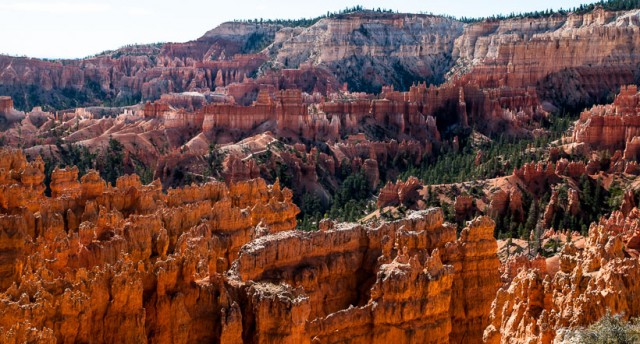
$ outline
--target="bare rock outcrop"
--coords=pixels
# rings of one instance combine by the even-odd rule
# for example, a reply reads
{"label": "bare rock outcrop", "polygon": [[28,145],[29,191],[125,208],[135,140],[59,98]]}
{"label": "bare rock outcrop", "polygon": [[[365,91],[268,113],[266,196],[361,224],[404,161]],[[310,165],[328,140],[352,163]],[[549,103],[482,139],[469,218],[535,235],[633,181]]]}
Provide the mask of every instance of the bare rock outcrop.
{"label": "bare rock outcrop", "polygon": [[227,307],[223,282],[215,277],[229,267],[243,244],[265,233],[295,229],[298,208],[291,202],[292,192],[277,185],[269,186],[261,179],[229,184],[213,183],[162,192],[158,182],[143,186],[137,176],[125,176],[118,179],[115,186],[107,186],[95,172],[89,172],[78,181],[77,168],[54,171],[52,178],[52,198],[43,195],[42,159],[29,163],[19,151],[2,150],[2,184],[0,188],[3,199],[16,200],[5,203],[0,210],[0,231],[2,252],[0,256],[1,294],[0,338],[7,342],[30,340],[68,342],[84,341],[105,342],[185,342],[218,340],[221,335],[220,309]]}
{"label": "bare rock outcrop", "polygon": [[459,78],[477,83],[483,88],[503,87],[507,88],[536,87],[541,98],[579,109],[582,103],[600,100],[603,94],[615,91],[618,87],[635,82],[634,67],[638,62],[638,56],[632,52],[638,41],[637,10],[616,12],[598,8],[585,13],[572,13],[534,18],[516,18],[504,20],[479,22],[465,26],[463,34],[456,40],[453,55],[456,62],[450,73],[450,79]]}
{"label": "bare rock outcrop", "polygon": [[[352,88],[360,86],[349,76],[349,63],[366,62],[366,70],[357,82],[366,84],[381,86],[391,84],[398,86],[406,86],[390,77],[394,74],[391,67],[394,63],[402,67],[406,74],[411,76],[416,80],[443,80],[450,63],[447,55],[453,48],[454,41],[462,32],[463,24],[441,17],[411,14],[388,14],[365,11],[350,14],[340,18],[329,18],[321,20],[314,25],[290,36],[279,45],[275,53],[274,62],[282,65],[286,68],[298,67],[302,64],[308,64],[331,70],[340,85],[347,81]],[[365,57],[361,55],[364,50],[368,52]],[[425,45],[425,40],[431,44]]]}
{"label": "bare rock outcrop", "polygon": [[28,162],[20,151],[1,150],[0,189],[3,199],[20,198],[19,202],[5,202],[0,210],[0,277],[0,338],[7,342],[37,341],[44,342],[210,342],[226,341],[277,342],[347,341],[351,342],[412,341],[418,336],[434,343],[480,342],[482,329],[487,326],[491,297],[499,286],[497,247],[490,218],[475,219],[456,239],[456,228],[444,222],[442,210],[434,208],[412,213],[402,220],[369,225],[323,223],[317,232],[294,231],[298,209],[291,201],[292,192],[277,183],[269,187],[262,179],[225,183],[215,182],[162,191],[159,180],[144,186],[137,175],[120,176],[114,185],[107,185],[94,170],[78,179],[78,168],[57,169],[52,176],[52,197],[43,195],[42,159]]}
{"label": "bare rock outcrop", "polygon": [[381,209],[388,206],[394,206],[403,205],[411,209],[415,209],[418,205],[419,195],[418,191],[424,187],[417,178],[412,176],[405,181],[398,181],[394,184],[389,182],[382,188],[378,197],[377,207]]}
{"label": "bare rock outcrop", "polygon": [[588,236],[583,248],[579,248],[573,243],[566,243],[560,252],[559,261],[560,270],[554,275],[547,274],[544,267],[535,263],[527,265],[528,269],[521,269],[511,282],[499,290],[492,306],[491,323],[484,332],[484,343],[551,343],[560,328],[585,326],[595,322],[609,311],[614,314],[624,314],[624,317],[637,317],[640,313],[640,304],[634,296],[638,293],[638,285],[627,281],[637,280],[640,269],[635,248],[635,239],[638,227],[637,209],[633,209],[630,216],[626,217],[620,212],[614,212],[611,216],[591,225]]}
{"label": "bare rock outcrop", "polygon": [[466,195],[460,195],[455,198],[454,205],[454,209],[456,216],[456,220],[464,220],[474,209],[473,201],[474,201],[473,197],[465,194]]}
{"label": "bare rock outcrop", "polygon": [[6,122],[16,122],[23,119],[25,116],[25,114],[16,110],[14,107],[14,103],[12,98],[8,96],[0,96],[0,123],[4,124]]}
{"label": "bare rock outcrop", "polygon": [[[486,310],[499,283],[496,240],[492,238],[494,222],[486,218],[474,221],[456,241],[455,228],[443,223],[443,215],[439,208],[413,213],[407,219],[383,224],[377,228],[349,225],[321,226],[326,229],[314,233],[286,232],[263,237],[244,247],[229,274],[240,283],[257,282],[259,286],[266,282],[291,286],[291,292],[283,288],[279,303],[287,304],[293,299],[304,300],[298,314],[304,314],[307,324],[304,330],[308,341],[335,342],[382,342],[386,341],[407,342],[419,337],[434,343],[443,343],[468,341],[481,343],[480,334],[488,320]],[[286,314],[272,311],[276,318],[258,319],[262,314],[255,314],[257,323],[268,321],[285,328],[295,328],[298,324]],[[285,333],[278,339],[289,342],[298,335]],[[263,337],[256,331],[253,335],[258,339]],[[308,257],[303,263],[297,257]]]}
{"label": "bare rock outcrop", "polygon": [[640,115],[638,111],[640,102],[640,94],[635,85],[629,85],[621,88],[619,93],[612,104],[595,106],[588,110],[582,112],[573,132],[573,139],[575,142],[588,144],[592,149],[608,149],[612,151],[618,149],[625,149],[624,158],[634,161],[637,157],[637,136],[640,136]]}

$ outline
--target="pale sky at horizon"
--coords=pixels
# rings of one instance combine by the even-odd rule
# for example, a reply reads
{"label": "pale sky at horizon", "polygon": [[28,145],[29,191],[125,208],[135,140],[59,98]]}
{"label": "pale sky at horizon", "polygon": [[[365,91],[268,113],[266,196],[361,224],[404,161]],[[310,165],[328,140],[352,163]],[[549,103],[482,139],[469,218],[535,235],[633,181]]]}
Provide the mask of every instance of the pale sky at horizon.
{"label": "pale sky at horizon", "polygon": [[0,32],[2,36],[0,54],[5,54],[44,58],[79,58],[120,47],[128,44],[162,42],[184,42],[196,39],[222,22],[238,19],[268,18],[273,19],[310,18],[360,4],[366,8],[386,8],[403,12],[431,12],[435,14],[447,14],[459,17],[477,17],[560,8],[570,9],[582,3],[590,3],[596,1],[572,0],[557,1],[549,0],[501,0],[487,1],[459,0],[455,1],[431,0],[420,1],[410,0],[383,1],[379,0],[329,0],[304,2],[287,0],[273,1],[268,5],[265,0],[210,1],[194,0],[171,1],[161,0],[0,0]]}

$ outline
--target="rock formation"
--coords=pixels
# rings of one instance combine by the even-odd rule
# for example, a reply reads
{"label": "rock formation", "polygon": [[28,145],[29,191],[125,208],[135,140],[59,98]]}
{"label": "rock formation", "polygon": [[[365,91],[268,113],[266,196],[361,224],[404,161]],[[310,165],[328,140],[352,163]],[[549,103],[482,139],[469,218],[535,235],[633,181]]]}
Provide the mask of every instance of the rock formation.
{"label": "rock formation", "polygon": [[640,108],[640,95],[635,84],[622,88],[612,104],[595,106],[588,110],[582,112],[574,130],[573,137],[575,142],[587,144],[594,149],[611,149],[609,150],[621,149],[625,150],[625,158],[635,160],[637,157],[637,141],[636,137],[640,137],[640,114],[638,111]]}
{"label": "rock formation", "polygon": [[252,105],[246,106],[231,102],[225,103],[213,102],[197,107],[189,104],[176,107],[169,105],[179,103],[174,97],[185,97],[181,95],[145,104],[144,109],[144,116],[161,120],[167,128],[192,128],[200,130],[209,137],[215,137],[221,131],[238,134],[236,139],[250,132],[272,130],[282,137],[304,138],[325,141],[338,141],[344,136],[363,132],[363,124],[368,120],[374,120],[377,125],[386,126],[390,123],[394,125],[388,136],[398,139],[423,139],[438,145],[441,139],[433,114],[424,116],[422,112],[436,110],[427,108],[431,92],[437,93],[436,89],[429,89],[423,84],[411,87],[411,92],[387,92],[384,99],[353,99],[347,103],[343,100],[315,103],[305,99],[308,95],[297,89],[287,89],[276,92],[272,87],[262,87]]}
{"label": "rock formation", "polygon": [[461,221],[467,218],[471,214],[474,209],[473,202],[473,197],[469,195],[460,195],[455,198],[454,205],[454,209],[456,216],[456,220]]}
{"label": "rock formation", "polygon": [[0,97],[0,113],[7,113],[10,111],[14,110],[13,100],[9,97],[5,96],[1,96],[3,97]]}
{"label": "rock formation", "polygon": [[513,175],[517,177],[521,180],[528,186],[536,190],[543,188],[544,186],[555,182],[558,180],[558,176],[556,172],[557,168],[551,163],[538,162],[538,163],[531,162],[523,165],[520,169],[514,170]]}
{"label": "rock formation", "polygon": [[25,338],[54,338],[58,341],[137,342],[156,340],[173,342],[211,340],[215,334],[199,329],[217,319],[219,314],[208,308],[216,305],[214,283],[195,282],[212,272],[224,271],[236,257],[240,246],[259,235],[294,229],[298,210],[292,203],[290,190],[267,186],[262,180],[234,183],[228,187],[221,183],[213,183],[169,191],[167,195],[162,194],[159,184],[141,185],[137,176],[120,177],[114,187],[107,187],[94,171],[77,180],[78,169],[56,170],[52,176],[52,198],[43,196],[44,165],[40,159],[28,164],[21,152],[3,150],[2,155],[2,206],[0,221],[2,237],[2,255],[0,267],[3,315],[0,319],[1,337],[19,342]]}
{"label": "rock formation", "polygon": [[623,314],[625,318],[640,316],[640,305],[634,297],[638,291],[638,284],[628,282],[637,279],[640,268],[635,249],[638,230],[638,210],[634,209],[627,218],[620,212],[614,212],[611,216],[591,225],[588,236],[583,248],[579,248],[573,243],[566,243],[562,249],[559,258],[560,270],[554,275],[548,275],[544,269],[536,268],[538,264],[526,265],[528,269],[521,269],[512,282],[500,289],[492,305],[491,324],[484,332],[484,343],[551,343],[555,337],[556,331],[562,328],[584,326],[593,323],[609,311],[614,314]]}
{"label": "rock formation", "polygon": [[[19,92],[25,84],[36,85],[43,99],[64,99],[53,94],[67,88],[104,95],[108,100],[157,100],[143,105],[117,109],[97,108],[50,113],[38,109],[16,116],[2,136],[7,144],[28,147],[30,155],[45,154],[60,160],[62,153],[55,143],[80,144],[94,152],[105,149],[111,137],[124,143],[129,173],[142,164],[167,186],[184,184],[185,175],[200,180],[212,177],[252,178],[258,175],[254,167],[234,166],[235,171],[207,171],[202,159],[210,146],[233,144],[242,140],[269,134],[292,145],[308,140],[305,152],[320,147],[319,161],[302,163],[280,156],[301,186],[325,195],[327,187],[318,182],[322,169],[335,172],[345,159],[351,160],[353,170],[363,169],[372,187],[396,177],[393,161],[416,165],[443,146],[458,146],[473,128],[482,134],[528,137],[541,132],[540,121],[555,109],[549,102],[561,103],[546,91],[564,73],[578,73],[581,87],[562,87],[558,89],[579,89],[587,94],[571,98],[601,100],[599,94],[613,91],[633,74],[635,54],[627,53],[635,39],[634,11],[614,12],[596,10],[586,14],[482,22],[465,25],[450,19],[431,16],[362,12],[321,20],[307,28],[288,28],[268,23],[226,23],[193,42],[128,47],[111,53],[77,61],[49,61],[4,57],[0,58],[0,87]],[[624,87],[609,110],[592,109],[575,128],[574,145],[585,149],[593,143],[625,152],[612,168],[637,174],[630,162],[636,156],[640,141],[633,132],[633,118],[637,104],[635,87]],[[255,145],[248,153],[245,146],[237,146],[237,158],[248,163],[268,147]],[[377,95],[347,91],[342,80],[353,86],[379,84],[381,92]],[[523,166],[525,184],[548,173],[537,166]],[[605,67],[612,71],[605,82],[591,82]],[[561,54],[565,70],[544,58]],[[363,75],[347,75],[353,65],[363,64]],[[444,81],[439,87],[416,82],[424,79]],[[6,113],[11,101],[5,97],[0,106]],[[598,47],[592,53],[584,54],[586,44]],[[598,58],[600,53],[618,57],[605,61]],[[258,173],[273,182],[270,174],[261,169]],[[13,97],[16,102],[29,101],[27,96]],[[394,43],[387,47],[380,43],[383,39]],[[21,109],[33,104],[18,104]]]}
{"label": "rock formation", "polygon": [[[258,341],[267,340],[261,332],[277,334],[280,341],[361,342],[409,342],[420,337],[434,343],[471,341],[479,343],[483,325],[487,323],[485,308],[492,300],[491,294],[498,286],[496,243],[492,237],[493,223],[485,218],[476,220],[455,240],[455,228],[443,223],[443,214],[438,208],[411,214],[407,219],[383,224],[377,228],[369,228],[358,225],[340,225],[327,222],[321,224],[321,231],[312,233],[290,232],[266,236],[245,246],[230,272],[231,278],[242,285],[252,281],[249,290],[260,291],[260,297],[252,296],[253,322],[258,325],[250,333]],[[283,313],[274,309],[291,309]],[[298,257],[310,257],[303,262]]]}
{"label": "rock formation", "polygon": [[[597,8],[593,11],[581,14],[573,13],[536,18],[522,18],[474,23],[466,26],[463,33],[456,41],[453,53],[456,64],[450,72],[456,77],[472,80],[483,88],[492,87],[519,87],[536,86],[542,98],[579,110],[579,105],[597,100],[603,100],[607,93],[614,91],[621,86],[635,81],[634,67],[638,62],[638,55],[633,53],[633,48],[638,42],[637,10],[622,12],[613,12]],[[581,85],[579,88],[571,85]]]}
{"label": "rock formation", "polygon": [[45,105],[29,103],[35,100],[25,93],[24,85],[34,85],[32,91],[44,99],[52,99],[52,106],[67,107],[76,100],[66,97],[64,90],[73,89],[87,98],[91,103],[108,99],[123,103],[137,102],[141,99],[158,99],[162,94],[174,92],[196,91],[200,89],[213,90],[218,86],[244,81],[247,75],[254,73],[267,59],[265,55],[256,53],[255,42],[251,43],[252,37],[262,36],[266,40],[273,39],[280,25],[254,25],[246,23],[224,23],[197,40],[185,43],[177,43],[137,45],[120,49],[80,60],[49,61],[7,56],[0,56],[0,85],[9,90],[10,94],[21,101],[19,108],[29,109],[35,105]]}
{"label": "rock formation", "polygon": [[[415,80],[429,80],[433,83],[441,82],[451,63],[448,55],[452,51],[454,41],[462,32],[463,24],[447,18],[424,15],[387,14],[372,12],[360,12],[333,19],[327,18],[273,46],[274,54],[273,60],[287,68],[295,68],[303,64],[318,65],[331,70],[340,84],[345,82],[361,91],[391,84],[402,87],[410,86]],[[362,65],[364,69],[355,76],[349,66],[355,63]],[[394,64],[404,70],[404,75],[399,75],[393,68]]]}
{"label": "rock formation", "polygon": [[602,100],[619,86],[635,82],[638,57],[632,52],[638,41],[637,10],[616,12],[596,9],[587,13],[491,20],[465,24],[449,18],[428,15],[385,13],[362,11],[319,20],[308,27],[293,28],[271,23],[226,22],[191,42],[131,46],[80,60],[50,61],[4,56],[0,58],[0,86],[21,103],[17,107],[25,111],[35,105],[25,91],[25,85],[35,85],[34,91],[44,99],[51,99],[56,107],[68,107],[71,101],[62,90],[75,89],[92,102],[113,100],[124,103],[158,99],[164,94],[175,92],[227,90],[238,104],[249,105],[255,98],[259,85],[268,84],[280,89],[297,88],[311,94],[316,91],[325,95],[342,89],[345,82],[351,90],[377,93],[384,85],[392,85],[401,90],[408,90],[413,83],[426,80],[434,85],[449,81],[446,106],[458,112],[464,126],[479,122],[477,116],[484,113],[507,122],[485,123],[497,130],[510,120],[541,112],[538,98],[571,108]]}
{"label": "rock formation", "polygon": [[499,190],[491,195],[491,200],[489,206],[489,215],[493,217],[503,214],[507,211],[508,207],[509,197],[509,193],[502,190]]}
{"label": "rock formation", "polygon": [[410,209],[414,209],[420,206],[416,204],[419,199],[419,191],[424,187],[417,178],[412,176],[407,179],[407,181],[398,181],[394,184],[389,181],[380,191],[377,202],[377,208],[383,208],[389,206],[394,206],[403,205]]}
{"label": "rock formation", "polygon": [[580,211],[580,206],[579,193],[575,189],[571,189],[569,190],[568,191],[568,204],[567,209],[569,214],[573,216],[576,216]]}
{"label": "rock formation", "polygon": [[480,343],[482,330],[487,326],[491,299],[499,285],[497,247],[493,234],[493,222],[486,218],[476,219],[456,238],[456,228],[443,222],[443,212],[436,208],[411,214],[405,219],[374,226],[323,222],[317,232],[293,231],[298,208],[291,203],[292,193],[278,184],[268,187],[262,179],[226,184],[216,182],[161,192],[159,181],[143,186],[136,174],[118,178],[115,186],[108,186],[93,170],[78,180],[78,168],[55,169],[51,178],[51,198],[43,194],[44,165],[40,159],[29,163],[20,151],[2,150],[0,223],[2,254],[0,258],[1,294],[0,338],[7,342],[37,341],[154,342],[234,341],[273,342],[349,341],[354,342],[411,341],[418,337],[441,343],[469,341]]}
{"label": "rock formation", "polygon": [[631,212],[636,206],[635,196],[632,190],[626,190],[623,195],[623,199],[620,207],[620,211],[624,214],[622,215],[628,216]]}
{"label": "rock formation", "polygon": [[[430,200],[452,203],[459,226],[478,212],[519,225],[528,217],[523,207],[553,189],[538,225],[557,240],[560,233],[547,228],[564,214],[576,217],[595,204],[578,192],[580,177],[599,178],[606,187],[640,174],[640,93],[633,83],[638,81],[640,10],[613,12],[598,8],[588,12],[482,21],[466,24],[445,17],[366,11],[330,16],[300,27],[263,22],[225,23],[190,42],[131,46],[76,61],[52,61],[0,56],[0,143],[25,150],[0,149],[0,342],[100,342],[411,343],[551,343],[558,329],[593,324],[607,309],[631,317],[640,315],[640,303],[635,299],[640,249],[640,216],[633,191],[623,193],[620,210],[592,225],[584,245],[567,241],[560,254],[547,259],[509,252],[499,267],[493,221],[484,216],[468,222],[465,229],[444,222],[442,209],[426,209],[425,188],[415,176],[399,181],[400,173],[430,164],[439,152],[467,153],[469,146],[477,151],[473,164],[483,169],[488,161],[512,168],[508,157],[485,157],[482,137],[539,138],[549,133],[543,124],[553,120],[553,114],[603,102],[620,88],[612,104],[594,106],[582,113],[570,136],[541,155],[545,158],[514,168],[513,174],[477,183],[442,184]],[[356,225],[321,220],[315,232],[296,231],[298,208],[292,200],[309,193],[325,207],[343,180],[353,173],[363,173],[372,193],[385,182],[376,201],[379,210]],[[94,169],[104,167],[107,155],[122,157],[121,167],[129,174],[107,184]],[[67,110],[81,100],[89,104],[138,104],[121,107],[94,106]],[[121,152],[110,152],[114,140],[121,144]],[[540,153],[531,145],[526,153]],[[576,154],[586,159],[570,161]]]}
{"label": "rock formation", "polygon": [[24,118],[24,113],[17,111],[14,107],[13,98],[6,96],[0,96],[0,124],[4,124],[4,122],[16,122]]}

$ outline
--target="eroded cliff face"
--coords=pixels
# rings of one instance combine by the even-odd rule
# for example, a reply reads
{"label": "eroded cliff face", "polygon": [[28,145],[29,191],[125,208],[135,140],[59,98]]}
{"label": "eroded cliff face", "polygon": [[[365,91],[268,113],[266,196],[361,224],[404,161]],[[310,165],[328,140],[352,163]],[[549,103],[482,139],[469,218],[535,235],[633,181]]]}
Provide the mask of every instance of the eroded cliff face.
{"label": "eroded cliff face", "polygon": [[[224,163],[222,170],[214,176],[229,181],[247,180],[261,176],[275,182],[274,172],[281,165],[286,165],[293,183],[286,184],[300,194],[304,189],[326,195],[326,186],[318,183],[322,176],[335,181],[337,171],[344,170],[359,171],[363,169],[372,188],[376,188],[381,179],[393,177],[397,170],[396,162],[418,165],[442,144],[438,120],[434,116],[421,114],[426,110],[429,90],[424,84],[413,87],[410,93],[390,91],[385,99],[372,99],[367,95],[344,93],[351,101],[341,103],[334,94],[325,101],[320,95],[310,95],[295,89],[279,91],[267,86],[262,87],[252,105],[244,106],[227,99],[220,101],[207,99],[207,95],[192,93],[168,94],[155,102],[124,109],[115,109],[116,117],[104,117],[103,109],[81,108],[61,113],[44,112],[40,109],[28,112],[21,122],[12,124],[9,129],[0,133],[0,138],[8,145],[25,147],[31,156],[42,154],[49,160],[63,160],[71,145],[78,147],[83,146],[93,153],[102,154],[108,149],[110,140],[116,140],[123,145],[124,163],[126,172],[135,172],[134,164],[145,166],[155,178],[160,178],[164,186],[180,185],[186,173],[191,173],[202,181],[204,175],[213,176],[207,157],[214,147]],[[94,166],[100,168],[102,163],[99,159]]]}
{"label": "eroded cliff face", "polygon": [[52,175],[52,198],[43,196],[44,165],[40,159],[29,164],[20,152],[4,150],[0,194],[3,201],[0,216],[2,255],[0,261],[2,313],[0,324],[2,342],[20,342],[33,339],[63,342],[186,342],[220,340],[220,306],[226,302],[223,281],[208,277],[227,270],[243,244],[261,235],[295,228],[298,209],[291,201],[291,192],[276,185],[268,186],[261,179],[231,184],[213,183],[162,192],[159,184],[142,185],[136,175],[120,177],[114,187],[107,186],[95,172],[89,172],[78,181],[78,169],[55,170]]}
{"label": "eroded cliff face", "polygon": [[635,85],[629,85],[622,88],[612,104],[596,106],[582,112],[580,118],[576,124],[573,134],[573,141],[579,144],[585,144],[590,148],[596,150],[602,150],[607,149],[611,151],[618,150],[624,150],[624,157],[631,160],[638,159],[638,140],[640,140],[640,94]]}
{"label": "eroded cliff face", "polygon": [[[408,343],[418,340],[433,343],[481,343],[480,334],[488,320],[486,311],[499,284],[498,272],[497,245],[492,235],[494,223],[486,218],[477,219],[456,239],[455,227],[444,223],[442,211],[436,208],[414,213],[405,219],[373,227],[351,224],[347,225],[324,221],[319,232],[284,232],[263,237],[245,246],[229,273],[231,279],[241,287],[270,292],[264,301],[253,298],[252,310],[262,310],[250,315],[252,319],[243,318],[244,325],[256,323],[248,334],[259,343],[275,339],[266,337],[263,333],[276,333],[278,341],[377,343],[389,342]],[[272,309],[275,303],[277,309],[291,308],[290,312],[266,312],[261,309]]]}
{"label": "eroded cliff face", "polygon": [[[415,81],[425,81],[436,84],[446,81],[460,86],[469,83],[484,90],[507,88],[517,92],[528,87],[535,88],[540,98],[572,110],[578,110],[581,105],[604,101],[621,86],[638,81],[637,68],[640,58],[633,48],[638,44],[639,11],[614,12],[597,8],[589,13],[561,15],[539,18],[518,18],[465,24],[439,17],[404,14],[355,13],[335,18],[324,19],[306,29],[288,30],[265,51],[272,57],[270,63],[287,68],[316,69],[329,69],[335,77],[330,82],[347,82],[351,89],[370,92],[384,85],[392,85],[405,90]],[[517,112],[519,108],[515,107],[510,111]]]}
{"label": "eroded cliff face", "polygon": [[291,192],[277,185],[269,186],[261,179],[229,184],[214,183],[169,190],[165,195],[157,182],[143,186],[135,174],[119,178],[114,186],[107,185],[93,170],[79,179],[77,168],[57,169],[52,174],[51,198],[43,195],[43,161],[28,162],[19,151],[2,150],[0,227],[1,247],[0,339],[4,342],[161,342],[182,343],[203,341],[222,342],[403,342],[407,343],[424,338],[435,343],[479,342],[488,318],[491,297],[499,287],[497,244],[492,236],[494,223],[486,218],[476,219],[456,238],[456,228],[443,222],[443,212],[437,208],[415,213],[402,220],[374,225],[339,224],[324,221],[317,232],[294,231],[297,208],[291,201]]}
{"label": "eroded cliff face", "polygon": [[454,40],[462,33],[463,24],[451,19],[433,16],[409,14],[390,14],[370,12],[362,12],[322,20],[310,27],[298,32],[289,33],[290,37],[268,48],[274,62],[287,68],[296,68],[303,64],[311,65],[317,68],[329,68],[340,84],[347,82],[351,88],[361,91],[373,91],[385,85],[394,85],[405,90],[415,81],[427,80],[435,84],[444,81],[444,75],[452,65],[451,55]]}
{"label": "eroded cliff face", "polygon": [[[344,171],[361,171],[374,191],[381,181],[395,180],[400,169],[418,165],[445,146],[456,152],[473,127],[480,134],[525,137],[544,135],[541,123],[554,108],[547,101],[565,106],[598,101],[620,85],[637,81],[638,11],[614,13],[598,10],[587,14],[478,23],[464,26],[451,20],[431,16],[363,13],[323,20],[307,29],[228,22],[195,42],[126,48],[112,55],[67,63],[0,58],[0,90],[32,82],[47,92],[75,88],[161,99],[122,109],[97,108],[50,112],[37,108],[26,114],[15,110],[12,98],[0,97],[1,138],[6,145],[26,147],[27,156],[46,155],[54,160],[63,155],[62,142],[104,151],[112,138],[123,144],[123,162],[130,170],[142,163],[160,180],[144,186],[136,176],[124,176],[109,186],[93,171],[79,178],[78,168],[55,169],[50,182],[51,197],[44,196],[45,163],[39,158],[28,161],[21,151],[0,151],[0,342],[85,342],[389,342],[480,343],[534,342],[549,343],[560,328],[592,324],[608,309],[631,316],[640,315],[634,296],[639,242],[635,194],[622,194],[621,211],[593,226],[585,248],[567,243],[552,267],[541,257],[512,256],[499,269],[492,221],[483,217],[470,222],[458,238],[439,210],[426,210],[425,187],[415,178],[384,185],[377,206],[425,209],[393,222],[358,224],[320,223],[320,232],[295,232],[297,210],[290,191],[276,182],[270,187],[260,176],[274,180],[287,168],[285,184],[326,199]],[[524,221],[523,199],[564,181],[569,186],[565,200],[555,190],[542,213],[541,223],[548,227],[557,211],[577,216],[587,204],[575,182],[582,176],[638,175],[640,93],[634,85],[622,88],[614,103],[584,111],[566,145],[548,150],[549,161],[528,163],[507,176],[491,180],[481,200],[463,192],[450,200],[460,223],[477,212]],[[161,191],[186,173],[208,181],[212,174],[227,181]],[[342,84],[383,86],[379,95],[348,92]],[[439,86],[409,85],[407,81],[439,79],[451,68],[447,82]],[[590,154],[588,162],[566,160],[574,154]],[[596,157],[603,148],[613,153],[609,159]],[[481,150],[474,164],[483,164]],[[271,41],[263,53],[252,54]]]}
{"label": "eroded cliff face", "polygon": [[627,318],[640,316],[640,304],[635,296],[638,292],[638,285],[630,281],[637,281],[639,271],[637,245],[639,211],[634,208],[627,217],[621,212],[616,212],[591,225],[584,247],[578,247],[573,243],[566,243],[559,254],[559,271],[552,275],[536,264],[526,264],[527,268],[520,270],[511,283],[500,289],[492,305],[491,324],[484,332],[484,343],[551,343],[560,329],[584,326],[594,323],[607,313],[620,314]]}
{"label": "eroded cliff face", "polygon": [[[376,93],[387,84],[406,91],[413,84],[419,82],[455,84],[455,88],[469,84],[486,91],[491,89],[517,93],[519,98],[527,88],[533,88],[541,100],[550,101],[571,110],[578,110],[581,105],[604,101],[622,85],[637,82],[640,57],[633,48],[638,45],[639,10],[612,12],[597,8],[589,13],[561,15],[539,18],[518,18],[465,24],[448,18],[427,15],[384,13],[362,11],[323,19],[308,27],[287,27],[266,23],[225,23],[191,42],[134,46],[80,60],[54,62],[4,56],[0,58],[0,92],[19,100],[18,108],[26,110],[36,105],[27,91],[27,86],[32,85],[40,100],[58,107],[68,108],[76,104],[67,95],[75,92],[86,96],[91,104],[106,100],[125,103],[156,99],[167,92],[214,91],[217,87],[234,89],[236,101],[248,106],[255,98],[259,85],[268,84],[280,89],[297,88],[309,93],[316,91],[326,94],[340,90],[345,82],[351,90]],[[507,109],[514,115],[521,111],[521,104]]]}
{"label": "eroded cliff face", "polygon": [[[242,82],[250,75],[256,73],[258,68],[267,60],[266,56],[258,53],[264,43],[269,43],[275,39],[275,32],[282,27],[278,25],[242,23],[225,23],[206,33],[203,37],[189,42],[131,46],[79,60],[49,61],[0,55],[0,93],[10,95],[19,100],[18,107],[27,110],[35,106],[51,105],[58,108],[68,108],[77,105],[82,95],[86,100],[81,105],[99,104],[106,100],[115,103],[136,103],[144,99],[157,99],[164,93],[203,90],[213,90],[217,87]],[[31,85],[31,93],[26,91]]]}
{"label": "eroded cliff face", "polygon": [[640,38],[638,24],[640,11],[612,12],[597,8],[591,12],[583,14],[556,15],[545,18],[524,18],[475,23],[465,26],[464,33],[456,39],[453,55],[457,65],[451,70],[450,77],[471,80],[484,88],[505,87],[515,88],[531,86],[536,87],[542,99],[550,100],[574,110],[580,110],[579,105],[605,101],[607,96],[621,86],[637,81],[637,68],[640,58],[634,49]]}
{"label": "eroded cliff face", "polygon": [[[333,94],[326,98],[317,94],[310,95],[298,89],[289,89],[277,91],[273,87],[261,86],[256,99],[249,107],[231,102],[205,104],[199,107],[178,105],[180,98],[185,96],[175,95],[167,96],[156,102],[145,104],[143,111],[145,119],[157,119],[170,129],[195,129],[200,131],[209,139],[215,142],[225,143],[239,140],[249,135],[271,131],[281,137],[287,137],[296,140],[303,138],[316,141],[341,141],[345,136],[368,132],[360,141],[369,140],[383,141],[384,137],[372,137],[370,126],[385,127],[387,131],[384,136],[398,140],[421,139],[433,144],[440,144],[440,135],[435,114],[436,110],[429,107],[430,94],[438,92],[427,88],[425,83],[411,87],[411,92],[395,92],[391,90],[378,99],[351,93]],[[456,117],[448,125],[457,124]],[[468,124],[462,126],[467,129]]]}

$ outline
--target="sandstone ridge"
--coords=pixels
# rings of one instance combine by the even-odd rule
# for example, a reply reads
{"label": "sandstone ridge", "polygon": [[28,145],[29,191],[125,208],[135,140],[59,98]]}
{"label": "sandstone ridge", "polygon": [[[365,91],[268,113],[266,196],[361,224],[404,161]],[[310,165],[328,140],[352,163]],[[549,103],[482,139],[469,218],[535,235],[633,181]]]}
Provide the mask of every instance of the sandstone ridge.
{"label": "sandstone ridge", "polygon": [[157,182],[143,186],[135,174],[119,178],[115,186],[107,185],[94,170],[78,179],[78,168],[55,169],[51,177],[51,197],[44,196],[42,160],[28,161],[19,150],[2,150],[0,182],[0,246],[1,303],[0,336],[3,342],[185,342],[201,341],[224,342],[375,342],[388,341],[411,342],[418,336],[439,343],[468,341],[480,343],[482,331],[488,324],[488,309],[499,284],[497,250],[492,221],[486,218],[474,219],[457,239],[455,227],[443,222],[442,210],[435,208],[411,214],[406,219],[377,225],[337,224],[324,220],[317,232],[294,231],[298,209],[291,201],[292,193],[277,184],[270,186],[260,179],[228,184],[212,183],[163,191]]}
{"label": "sandstone ridge", "polygon": [[555,273],[548,273],[543,262],[541,268],[539,263],[525,264],[529,268],[521,269],[510,283],[500,289],[492,305],[491,316],[491,325],[486,328],[484,335],[484,343],[552,343],[554,339],[562,340],[563,329],[591,325],[609,312],[623,315],[626,319],[640,316],[640,306],[634,296],[638,293],[637,284],[628,282],[636,280],[639,269],[638,262],[638,210],[634,208],[627,217],[621,212],[616,212],[591,225],[584,247],[578,247],[572,242],[566,243],[561,250],[559,256],[559,270]]}

